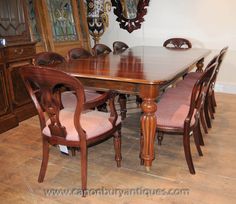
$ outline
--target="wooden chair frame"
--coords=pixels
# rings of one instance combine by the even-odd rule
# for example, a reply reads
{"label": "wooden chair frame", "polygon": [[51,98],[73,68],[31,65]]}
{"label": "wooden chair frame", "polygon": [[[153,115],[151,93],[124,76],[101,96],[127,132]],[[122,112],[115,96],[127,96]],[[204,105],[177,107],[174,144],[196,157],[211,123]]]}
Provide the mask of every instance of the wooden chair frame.
{"label": "wooden chair frame", "polygon": [[116,41],[114,42],[113,43],[113,53],[115,54],[119,54],[123,52],[130,47],[125,43],[120,41]]}
{"label": "wooden chair frame", "polygon": [[61,55],[55,52],[41,52],[39,53],[38,53],[34,56],[32,64],[38,66],[47,66],[54,65],[62,63],[65,63],[66,61],[66,59]]}
{"label": "wooden chair frame", "polygon": [[[101,98],[92,104],[85,102],[85,97],[84,88],[80,81],[73,77],[63,72],[54,69],[29,66],[20,68],[20,74],[33,101],[38,112],[38,113],[42,135],[43,149],[43,157],[40,171],[38,179],[38,182],[43,182],[47,167],[49,155],[49,145],[58,145],[56,144],[65,145],[71,147],[79,147],[81,156],[81,175],[83,195],[85,196],[85,192],[87,185],[87,148],[92,145],[99,143],[113,136],[114,136],[115,159],[119,168],[121,165],[121,123],[116,124],[118,116],[114,104],[114,98],[116,94],[112,92],[108,92]],[[89,109],[93,106],[97,106],[103,103],[109,99],[110,111],[110,115],[109,120],[112,125],[112,129],[102,134],[92,138],[88,139],[86,133],[80,123],[80,119],[83,111]],[[77,103],[74,114],[74,125],[78,135],[78,141],[71,141],[66,139],[67,131],[61,122],[59,117],[60,111],[60,103],[58,99],[60,94],[60,88],[62,85],[74,91],[75,95],[77,99]],[[42,132],[47,125],[50,130],[51,136],[50,137]],[[40,92],[40,100],[36,95],[34,88],[36,86],[38,87],[37,92]],[[51,123],[46,123],[45,113],[47,113]]]}
{"label": "wooden chair frame", "polygon": [[184,38],[171,38],[167,40],[163,43],[163,46],[169,49],[187,49],[192,48],[192,45],[190,41]]}
{"label": "wooden chair frame", "polygon": [[96,56],[106,54],[108,54],[113,51],[109,48],[109,47],[104,44],[96,44],[93,48],[94,55]]}
{"label": "wooden chair frame", "polygon": [[78,59],[91,57],[92,55],[90,52],[83,48],[74,48],[70,50],[69,50],[67,55],[67,59],[70,60],[74,60]]}

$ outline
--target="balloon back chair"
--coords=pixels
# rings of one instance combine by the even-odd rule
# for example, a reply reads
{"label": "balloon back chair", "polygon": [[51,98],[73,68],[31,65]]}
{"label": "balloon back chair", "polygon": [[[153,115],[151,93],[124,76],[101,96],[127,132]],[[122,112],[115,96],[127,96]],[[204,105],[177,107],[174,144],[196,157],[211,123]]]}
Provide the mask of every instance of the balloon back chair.
{"label": "balloon back chair", "polygon": [[69,49],[67,56],[68,60],[74,60],[78,59],[91,57],[92,55],[90,52],[83,48],[74,48],[70,50]]}
{"label": "balloon back chair", "polygon": [[104,44],[96,44],[93,48],[94,55],[97,56],[101,55],[108,54],[111,52],[113,51],[109,48],[109,47]]}
{"label": "balloon back chair", "polygon": [[[104,44],[96,44],[93,48],[93,52],[94,56],[105,55],[111,53],[112,51],[109,47]],[[97,107],[98,110],[106,112],[107,111],[107,107],[106,103],[103,104]],[[101,93],[103,92],[98,92]]]}
{"label": "balloon back chair", "polygon": [[[117,55],[117,54],[121,54],[123,52],[127,49],[129,48],[129,46],[123,42],[119,41],[115,41],[114,43],[113,41],[113,53]],[[127,107],[126,109],[127,99],[126,94],[119,94],[119,98],[118,100],[120,104],[121,110],[121,114],[122,120],[126,118]],[[136,103],[139,108],[140,104],[141,106],[142,100],[137,94],[136,97]]]}
{"label": "balloon back chair", "polygon": [[[216,106],[216,102],[214,90],[215,85],[218,73],[221,66],[223,60],[228,49],[228,47],[224,47],[220,52],[220,53],[213,58],[208,64],[205,70],[206,71],[208,67],[212,64],[217,63],[216,71],[215,71],[210,83],[209,89],[207,93],[207,97],[205,103],[206,101],[204,108],[205,117],[207,125],[210,129],[212,127],[210,117],[213,119],[214,119],[215,108]],[[185,87],[186,87],[186,84],[193,84],[199,79],[202,74],[202,72],[191,72],[186,75],[185,80],[181,81],[179,84]],[[207,128],[204,124],[204,131],[207,133]],[[209,117],[209,112],[210,114],[210,116]],[[202,123],[203,125],[204,123],[204,122]]]}
{"label": "balloon back chair", "polygon": [[[57,64],[66,63],[66,59],[64,57],[57,53],[53,52],[41,52],[37,54],[36,54],[33,59],[33,64],[36,66],[42,66],[42,67],[46,66],[55,68]],[[62,91],[61,98],[61,105],[68,107],[75,106],[76,102],[76,98],[74,96],[73,92],[69,91],[64,91],[66,90],[65,87],[62,87],[61,90]],[[89,102],[95,101],[96,103],[96,99],[100,97],[102,97],[102,93],[98,93],[95,91],[86,89],[85,91],[85,95],[86,101],[91,101]]]}
{"label": "balloon back chair", "polygon": [[62,63],[65,63],[66,61],[66,59],[61,55],[55,52],[39,52],[41,53],[37,53],[34,57],[33,60],[33,64],[39,66],[47,66],[54,65]]}
{"label": "balloon back chair", "polygon": [[[49,156],[49,145],[57,145],[55,144],[65,145],[71,147],[79,147],[81,156],[81,176],[83,196],[85,196],[85,192],[87,184],[87,152],[88,146],[104,141],[112,136],[114,137],[115,157],[118,167],[121,167],[121,136],[120,132],[121,128],[121,120],[118,116],[114,104],[114,93],[106,93],[95,105],[103,104],[107,100],[109,100],[110,110],[110,114],[89,109],[93,104],[87,103],[85,101],[84,87],[79,80],[63,72],[54,69],[29,66],[26,67],[21,67],[20,72],[21,76],[38,112],[41,130],[43,146],[43,154],[41,167],[38,179],[38,182],[43,182],[47,167]],[[61,109],[58,97],[62,85],[69,88],[75,93],[76,101],[76,105],[74,109],[70,108],[69,109],[65,108]],[[34,86],[38,87],[36,92],[40,92],[40,98],[36,97]]]}
{"label": "balloon back chair", "polygon": [[167,39],[163,44],[164,47],[171,49],[187,49],[192,48],[192,45],[190,41],[184,38],[169,38],[171,39]]}
{"label": "balloon back chair", "polygon": [[228,47],[224,47],[220,52],[218,60],[218,65],[216,69],[216,71],[212,79],[210,88],[209,92],[210,90],[209,94],[210,100],[213,108],[213,112],[215,112],[214,106],[215,107],[217,106],[215,96],[214,89],[217,78],[219,71],[220,68],[223,60],[224,59],[226,54],[228,50]]}
{"label": "balloon back chair", "polygon": [[123,52],[127,49],[129,48],[129,46],[123,42],[119,41],[115,41],[114,43],[113,41],[113,53],[115,54],[119,54]]}
{"label": "balloon back chair", "polygon": [[[121,113],[122,120],[124,120],[126,117],[127,107],[126,109],[127,99],[126,94],[119,94],[118,102],[120,103]],[[113,53],[115,54],[119,54],[123,52],[127,49],[129,48],[129,46],[123,42],[119,41],[115,41],[114,43],[113,41]]]}

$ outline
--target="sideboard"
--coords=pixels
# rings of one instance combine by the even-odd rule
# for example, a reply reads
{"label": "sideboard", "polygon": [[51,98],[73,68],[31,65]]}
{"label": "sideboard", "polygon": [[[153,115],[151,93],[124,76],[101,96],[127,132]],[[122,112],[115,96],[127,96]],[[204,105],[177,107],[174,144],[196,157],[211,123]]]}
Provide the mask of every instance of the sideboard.
{"label": "sideboard", "polygon": [[4,132],[18,125],[22,121],[31,117],[36,114],[35,108],[29,96],[22,80],[18,72],[19,67],[26,65],[31,63],[32,59],[36,52],[35,47],[35,42],[26,42],[22,43],[18,43],[10,44],[6,46],[0,48],[0,133]]}

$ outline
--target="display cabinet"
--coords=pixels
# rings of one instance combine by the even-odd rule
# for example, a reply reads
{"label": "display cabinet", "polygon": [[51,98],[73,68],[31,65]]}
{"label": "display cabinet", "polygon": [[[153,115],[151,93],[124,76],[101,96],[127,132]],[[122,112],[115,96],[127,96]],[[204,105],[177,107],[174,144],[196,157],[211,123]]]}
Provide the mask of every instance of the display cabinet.
{"label": "display cabinet", "polygon": [[18,72],[19,68],[20,67],[31,63],[33,57],[36,52],[35,49],[35,42],[31,42],[29,23],[27,14],[28,12],[26,4],[24,0],[0,0],[0,38],[4,38],[7,42],[6,45],[0,48],[0,76],[1,80],[0,85],[0,132],[3,132],[13,127],[17,126],[19,122],[28,118],[36,114],[35,109],[31,100],[27,92],[23,82]]}
{"label": "display cabinet", "polygon": [[0,133],[1,133],[13,127],[17,126],[18,122],[16,116],[13,111],[10,97],[9,90],[8,82],[7,77],[4,61],[3,53],[3,49],[0,48]]}
{"label": "display cabinet", "polygon": [[37,41],[36,48],[36,52],[45,51],[53,51],[65,56],[70,49],[78,47],[82,47],[86,49],[90,49],[90,42],[88,29],[86,15],[86,11],[84,1],[70,0],[27,0],[28,13],[30,24],[30,29],[32,40]]}
{"label": "display cabinet", "polygon": [[20,67],[31,63],[33,57],[37,52],[44,51],[52,51],[57,52],[65,56],[69,50],[75,47],[83,47],[90,50],[90,43],[84,1],[74,0],[0,0],[0,38],[6,39],[6,45],[0,47],[0,129],[0,133],[16,126],[19,122],[28,118],[36,114],[35,109],[22,80],[18,72]]}

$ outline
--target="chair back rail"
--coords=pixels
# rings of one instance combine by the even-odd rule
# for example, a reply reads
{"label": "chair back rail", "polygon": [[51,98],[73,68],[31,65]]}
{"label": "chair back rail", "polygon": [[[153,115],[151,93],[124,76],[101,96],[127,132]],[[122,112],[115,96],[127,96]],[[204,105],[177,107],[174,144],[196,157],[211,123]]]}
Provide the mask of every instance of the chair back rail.
{"label": "chair back rail", "polygon": [[[74,115],[74,124],[80,138],[80,139],[84,138],[85,140],[85,135],[79,121],[81,113],[82,112],[85,99],[84,89],[82,84],[76,79],[65,73],[51,68],[33,67],[28,66],[20,68],[20,73],[22,77],[28,91],[33,101],[38,112],[39,117],[40,121],[41,129],[42,131],[46,126],[46,114],[50,120],[49,128],[52,136],[65,138],[67,134],[65,129],[62,125],[59,118],[60,110],[60,89],[62,86],[67,88],[73,91],[77,99],[76,109]],[[37,87],[37,92],[34,91],[34,87]]]}
{"label": "chair back rail", "polygon": [[94,55],[96,56],[106,54],[108,54],[113,51],[109,48],[109,47],[104,44],[96,44],[93,48]]}
{"label": "chair back rail", "polygon": [[37,53],[34,57],[33,60],[33,64],[37,66],[47,66],[54,65],[62,63],[65,63],[66,61],[66,59],[61,55],[57,53],[53,52],[39,52],[41,53]]}
{"label": "chair back rail", "polygon": [[171,38],[167,40],[163,43],[163,45],[164,47],[172,49],[187,49],[192,48],[192,45],[190,41],[184,38]]}
{"label": "chair back rail", "polygon": [[67,59],[70,60],[74,60],[78,59],[91,57],[92,55],[91,53],[83,48],[74,48],[70,50],[69,50],[67,55]]}
{"label": "chair back rail", "polygon": [[116,41],[114,42],[113,43],[113,52],[114,54],[118,54],[123,52],[130,47],[125,43],[120,41]]}
{"label": "chair back rail", "polygon": [[[190,102],[190,107],[189,112],[185,120],[184,126],[188,127],[189,129],[193,116],[198,119],[199,115],[200,112],[203,107],[205,100],[206,95],[209,88],[210,83],[213,76],[216,70],[217,64],[218,63],[216,63],[209,65],[206,69],[206,70],[203,74],[196,82],[192,90],[192,92]],[[195,116],[194,114],[195,112]]]}
{"label": "chair back rail", "polygon": [[222,61],[223,61],[228,50],[228,47],[224,47],[220,52],[218,58],[218,63],[215,74],[214,75],[212,79],[211,84],[214,86],[216,82],[220,67],[221,67]]}

